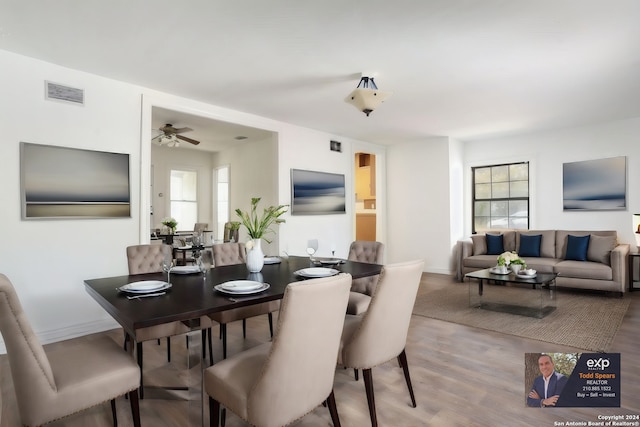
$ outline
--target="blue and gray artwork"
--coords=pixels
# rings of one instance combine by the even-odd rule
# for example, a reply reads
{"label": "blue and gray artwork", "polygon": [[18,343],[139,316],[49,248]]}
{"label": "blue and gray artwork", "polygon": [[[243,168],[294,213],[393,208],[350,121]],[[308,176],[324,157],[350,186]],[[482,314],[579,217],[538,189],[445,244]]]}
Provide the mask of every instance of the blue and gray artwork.
{"label": "blue and gray artwork", "polygon": [[613,158],[567,163],[563,163],[563,210],[617,210],[626,208],[626,157],[622,156]]}

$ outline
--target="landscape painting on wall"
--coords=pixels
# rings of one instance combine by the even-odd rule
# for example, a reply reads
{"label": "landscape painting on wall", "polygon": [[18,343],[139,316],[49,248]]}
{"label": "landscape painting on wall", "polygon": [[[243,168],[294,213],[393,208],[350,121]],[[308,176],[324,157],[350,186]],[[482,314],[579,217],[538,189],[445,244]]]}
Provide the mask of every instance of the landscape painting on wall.
{"label": "landscape painting on wall", "polygon": [[611,158],[567,163],[563,163],[563,210],[626,210],[626,156],[620,156]]}
{"label": "landscape painting on wall", "polygon": [[291,215],[307,215],[338,214],[345,213],[345,175],[339,174],[329,173],[295,169],[291,169],[292,197]]}
{"label": "landscape painting on wall", "polygon": [[20,142],[22,219],[72,218],[99,218],[130,217],[129,154],[104,152]]}

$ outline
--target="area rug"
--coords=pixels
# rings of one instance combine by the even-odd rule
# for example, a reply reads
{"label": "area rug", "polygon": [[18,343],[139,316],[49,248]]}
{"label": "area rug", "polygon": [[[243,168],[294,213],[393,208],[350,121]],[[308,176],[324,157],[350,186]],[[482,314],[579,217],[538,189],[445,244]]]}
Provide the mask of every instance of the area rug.
{"label": "area rug", "polygon": [[[452,284],[440,289],[430,289],[428,284],[422,283],[419,290],[413,313],[422,316],[526,338],[574,347],[595,352],[603,352],[608,350],[629,306],[629,299],[569,291],[558,291],[557,296],[557,309],[541,319],[469,307],[469,282]],[[477,289],[476,283],[470,285]]]}

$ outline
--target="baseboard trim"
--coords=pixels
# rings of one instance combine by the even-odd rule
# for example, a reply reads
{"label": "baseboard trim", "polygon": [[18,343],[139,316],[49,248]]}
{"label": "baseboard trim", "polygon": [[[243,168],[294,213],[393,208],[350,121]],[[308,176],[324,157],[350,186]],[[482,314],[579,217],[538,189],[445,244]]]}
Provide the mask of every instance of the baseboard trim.
{"label": "baseboard trim", "polygon": [[[44,345],[55,342],[57,342],[105,331],[119,327],[119,324],[112,319],[105,319],[101,320],[79,324],[47,331],[35,332],[40,342]],[[0,354],[6,354],[6,347],[3,339],[0,339]]]}

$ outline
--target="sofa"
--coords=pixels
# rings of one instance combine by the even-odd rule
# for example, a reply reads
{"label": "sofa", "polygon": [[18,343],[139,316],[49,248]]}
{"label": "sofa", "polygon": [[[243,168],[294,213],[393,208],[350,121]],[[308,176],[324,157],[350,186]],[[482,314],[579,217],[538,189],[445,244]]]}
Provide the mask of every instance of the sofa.
{"label": "sofa", "polygon": [[477,234],[468,239],[458,241],[456,248],[456,278],[462,282],[466,273],[495,266],[499,255],[505,251],[515,251],[525,262],[527,266],[540,272],[558,274],[555,285],[562,287],[614,292],[622,296],[626,289],[627,279],[627,258],[630,248],[630,244],[620,244],[617,240],[617,231],[527,230],[490,231],[485,234]]}

